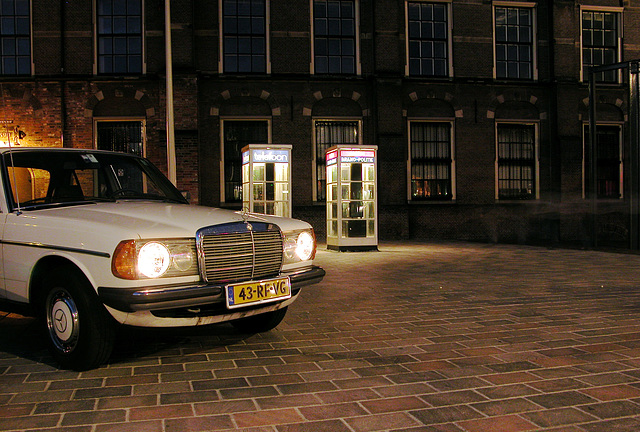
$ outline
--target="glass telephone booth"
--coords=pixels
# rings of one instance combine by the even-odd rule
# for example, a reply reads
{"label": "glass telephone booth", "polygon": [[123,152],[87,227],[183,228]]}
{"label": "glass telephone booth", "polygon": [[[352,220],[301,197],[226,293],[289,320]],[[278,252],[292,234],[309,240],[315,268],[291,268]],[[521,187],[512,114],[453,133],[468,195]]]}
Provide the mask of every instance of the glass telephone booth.
{"label": "glass telephone booth", "polygon": [[291,201],[290,186],[291,170],[290,165],[291,145],[249,144],[242,149],[242,186],[243,208],[251,212],[280,216],[291,217]]}
{"label": "glass telephone booth", "polygon": [[340,251],[355,250],[377,250],[378,240],[377,221],[377,146],[357,146],[339,145],[329,148],[326,153],[327,178],[327,248]]}

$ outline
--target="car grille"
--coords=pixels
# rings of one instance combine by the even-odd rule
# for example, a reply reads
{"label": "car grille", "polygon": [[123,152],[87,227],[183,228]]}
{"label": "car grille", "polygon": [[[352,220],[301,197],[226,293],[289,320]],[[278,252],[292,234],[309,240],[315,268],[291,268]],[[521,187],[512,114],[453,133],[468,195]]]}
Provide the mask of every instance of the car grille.
{"label": "car grille", "polygon": [[264,278],[277,275],[281,268],[283,256],[283,241],[281,233],[278,227],[272,224],[251,222],[253,223],[235,223],[203,228],[197,232],[197,246],[200,263],[201,275],[206,282],[210,283],[231,282]]}

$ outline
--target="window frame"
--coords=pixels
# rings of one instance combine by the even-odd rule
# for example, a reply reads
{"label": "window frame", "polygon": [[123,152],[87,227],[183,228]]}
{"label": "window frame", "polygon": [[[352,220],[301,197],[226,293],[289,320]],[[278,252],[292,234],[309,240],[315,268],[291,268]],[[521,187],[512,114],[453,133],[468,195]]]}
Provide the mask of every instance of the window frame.
{"label": "window frame", "polygon": [[[362,129],[363,125],[362,118],[354,117],[326,117],[316,117],[312,119],[312,137],[313,155],[311,163],[313,184],[312,189],[312,199],[314,203],[325,203],[327,199],[323,200],[318,200],[318,176],[317,174],[318,166],[317,162],[318,158],[318,143],[316,137],[316,126],[318,122],[341,122],[350,123],[355,122],[358,124],[357,137],[357,143],[352,145],[361,146],[363,143]],[[329,143],[328,148],[337,144],[350,144],[348,143]],[[325,190],[326,188],[326,176],[325,178]],[[324,166],[326,167],[326,162]]]}
{"label": "window frame", "polygon": [[[455,135],[455,123],[454,119],[414,118],[407,119],[407,201],[411,203],[448,203],[455,202],[457,193],[456,170]],[[449,142],[450,162],[450,179],[451,198],[414,199],[412,195],[412,185],[413,181],[412,176],[413,162],[412,153],[412,137],[411,139],[412,125],[417,123],[449,124],[450,130]]]}
{"label": "window frame", "polygon": [[[582,23],[583,19],[582,17],[584,12],[601,13],[613,13],[616,17],[617,32],[616,39],[616,59],[614,63],[621,62],[623,45],[624,29],[624,22],[623,17],[624,7],[591,6],[580,5],[579,13],[580,49],[580,82],[586,83],[589,81],[587,73],[585,69],[584,51],[585,47],[584,40],[584,31]],[[618,85],[622,83],[622,71],[618,70],[616,73],[616,78],[615,82],[600,81],[596,80],[597,84],[608,85]]]}
{"label": "window frame", "polygon": [[[536,201],[540,199],[540,123],[535,121],[505,121],[495,121],[495,147],[494,151],[495,163],[495,200],[498,202],[521,202]],[[499,174],[500,170],[499,143],[499,127],[504,125],[523,126],[532,126],[534,130],[534,148],[533,163],[534,167],[533,174],[535,176],[533,184],[535,190],[531,198],[500,198],[500,179]]]}
{"label": "window frame", "polygon": [[[493,78],[497,80],[532,81],[537,81],[538,79],[537,45],[537,4],[530,2],[516,2],[494,1],[492,5],[492,22],[493,26],[492,30],[493,46],[492,44],[493,56]],[[531,26],[532,30],[531,39],[531,78],[511,77],[498,77],[497,55],[496,14],[496,8],[525,9],[530,9],[531,13]]]}
{"label": "window frame", "polygon": [[[405,0],[404,5],[405,31],[405,76],[410,77],[436,79],[441,79],[452,78],[454,75],[453,52],[452,44],[453,36],[453,25],[452,0]],[[447,18],[446,54],[447,56],[446,62],[447,68],[447,74],[441,75],[411,74],[410,67],[410,41],[411,43],[409,32],[409,3],[419,3],[444,4],[446,8]]]}
{"label": "window frame", "polygon": [[[618,164],[619,168],[618,175],[618,182],[619,197],[600,197],[596,195],[597,201],[603,201],[607,200],[618,201],[624,199],[624,137],[624,122],[596,122],[596,134],[597,136],[599,127],[614,128],[618,129],[617,137],[618,141]],[[589,121],[584,121],[582,127],[583,156],[582,159],[582,198],[586,200],[591,199],[590,192],[591,185],[590,178],[590,166],[587,166],[587,159],[589,151],[588,147],[589,143],[587,139],[589,131]]]}
{"label": "window frame", "polygon": [[140,122],[141,124],[142,152],[141,156],[146,158],[147,145],[146,122],[146,118],[142,117],[135,116],[131,117],[93,117],[93,148],[98,150],[98,124],[101,123],[129,122]]}
{"label": "window frame", "polygon": [[348,1],[354,3],[354,29],[355,33],[354,37],[355,41],[355,52],[354,57],[355,65],[355,69],[354,73],[346,73],[342,72],[338,73],[325,72],[316,72],[316,43],[314,5],[316,0],[310,0],[310,38],[311,48],[310,71],[310,75],[329,76],[361,76],[360,33],[360,0],[339,0],[342,1]]}
{"label": "window frame", "polygon": [[[256,116],[257,117],[247,116],[231,116],[229,117],[220,117],[220,175],[220,202],[225,205],[231,206],[242,205],[242,196],[240,201],[227,201],[226,194],[225,165],[225,148],[226,144],[225,139],[225,123],[232,122],[267,122],[267,144],[272,144],[272,119],[268,117]],[[239,169],[240,174],[242,168],[240,163]],[[241,178],[240,186],[242,187],[242,176]]]}
{"label": "window frame", "polygon": [[224,46],[225,42],[224,23],[224,0],[220,0],[218,3],[219,18],[219,50],[218,69],[220,74],[239,75],[245,74],[248,75],[267,75],[271,74],[270,37],[270,4],[271,0],[264,0],[265,4],[265,31],[264,35],[265,43],[265,72],[225,72],[225,51]]}
{"label": "window frame", "polygon": [[99,33],[98,10],[98,0],[92,0],[93,6],[93,34],[94,56],[93,75],[112,76],[136,76],[146,74],[146,70],[147,66],[146,61],[146,41],[145,34],[146,30],[145,21],[145,0],[140,0],[141,4],[141,10],[140,14],[141,22],[141,29],[140,33],[141,43],[141,72],[128,72],[124,73],[118,72],[100,72],[100,61],[99,38],[101,34]]}
{"label": "window frame", "polygon": [[[8,77],[33,76],[35,68],[33,50],[33,6],[31,0],[27,0],[29,8],[29,17],[28,15],[29,27],[28,37],[29,43],[29,73],[19,73],[18,63],[17,61],[20,56],[16,53],[15,55],[6,57],[13,57],[16,61],[16,73],[4,73],[4,68],[0,63],[0,77]],[[24,37],[27,35],[23,35],[15,33],[10,37],[16,41],[20,37]],[[0,56],[0,61],[2,61],[2,58],[6,56]],[[12,15],[14,18],[18,15]],[[3,36],[0,40],[4,39]]]}

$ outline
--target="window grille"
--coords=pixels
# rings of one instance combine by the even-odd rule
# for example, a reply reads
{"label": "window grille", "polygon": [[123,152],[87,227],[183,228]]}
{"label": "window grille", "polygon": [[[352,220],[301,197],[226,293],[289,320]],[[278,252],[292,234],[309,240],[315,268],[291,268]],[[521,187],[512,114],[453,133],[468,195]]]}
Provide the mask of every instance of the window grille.
{"label": "window grille", "polygon": [[448,76],[448,18],[447,5],[442,3],[410,2],[408,7],[409,69],[409,76],[428,76],[441,77]]}
{"label": "window grille", "polygon": [[452,186],[451,123],[411,122],[410,128],[411,174],[411,200],[451,200],[453,195]]}
{"label": "window grille", "polygon": [[335,145],[344,144],[359,145],[359,121],[315,121],[315,128],[316,164],[317,201],[326,201],[326,153],[327,149]]}
{"label": "window grille", "polygon": [[314,25],[314,56],[315,72],[319,74],[356,74],[356,25],[355,2],[346,0],[315,0],[313,13]]}
{"label": "window grille", "polygon": [[533,12],[531,8],[506,7],[495,7],[495,27],[496,77],[512,79],[533,79]]}
{"label": "window grille", "polygon": [[536,199],[536,158],[535,125],[509,125],[498,125],[497,159],[498,179],[498,199],[519,200]]}
{"label": "window grille", "polygon": [[242,148],[249,144],[264,144],[268,143],[268,130],[269,126],[268,121],[264,120],[252,121],[240,121],[228,120],[223,122],[224,134],[224,190],[225,194],[224,201],[228,203],[242,203],[242,156],[241,152]]}
{"label": "window grille", "polygon": [[144,156],[143,139],[143,125],[141,121],[100,121],[96,123],[97,133],[97,149],[122,152],[134,154],[140,156]]}
{"label": "window grille", "polygon": [[[605,126],[599,124],[596,128],[597,172],[596,189],[597,187],[597,198],[602,199],[616,199],[621,198],[620,180],[621,172],[621,157],[620,134],[620,127],[616,125]],[[590,141],[588,127],[586,126],[584,130],[585,144],[584,161],[585,197],[590,197],[590,192],[592,188],[590,163],[588,147]]]}
{"label": "window grille", "polygon": [[[614,12],[582,11],[582,51],[583,73],[583,80],[588,81],[589,68],[593,66],[598,66],[612,64],[619,62],[618,31],[618,20],[619,14]],[[599,72],[595,77],[596,82],[611,83],[617,83],[619,72],[615,70]]]}
{"label": "window grille", "polygon": [[97,39],[98,61],[98,72],[102,74],[139,74],[143,72],[142,5],[142,0],[97,0]]}
{"label": "window grille", "polygon": [[0,53],[1,59],[0,70],[2,75],[31,75],[31,69],[30,20],[30,9],[29,0],[3,0],[0,4]]}
{"label": "window grille", "polygon": [[266,7],[265,0],[224,0],[223,7],[223,43],[224,73],[266,73],[266,56],[267,52],[266,43]]}

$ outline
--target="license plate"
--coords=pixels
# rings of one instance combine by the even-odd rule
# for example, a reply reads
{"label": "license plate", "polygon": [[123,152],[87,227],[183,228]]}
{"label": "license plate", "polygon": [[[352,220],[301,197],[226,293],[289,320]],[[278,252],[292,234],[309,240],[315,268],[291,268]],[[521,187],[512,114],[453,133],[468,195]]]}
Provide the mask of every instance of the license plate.
{"label": "license plate", "polygon": [[291,297],[291,285],[289,277],[264,280],[257,282],[252,282],[226,285],[226,291],[227,307],[230,309],[245,306],[286,299]]}

